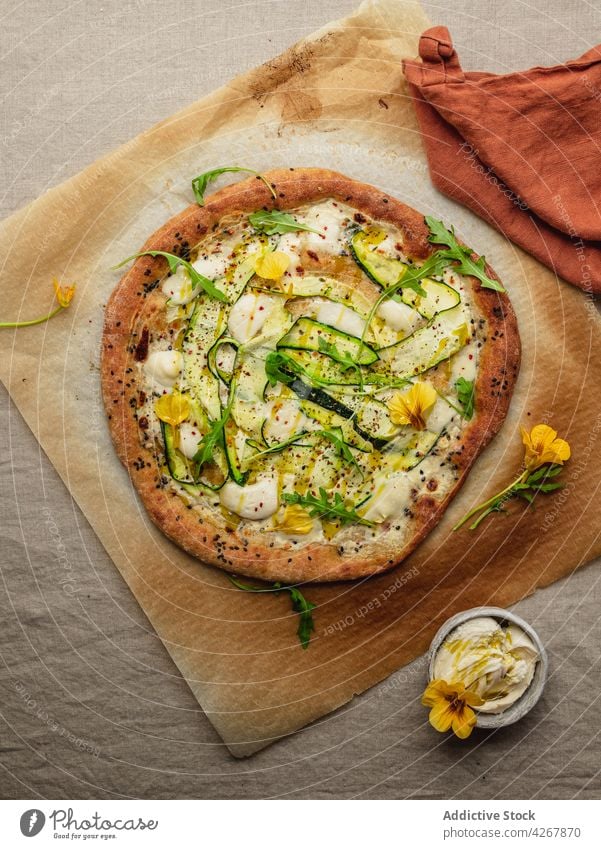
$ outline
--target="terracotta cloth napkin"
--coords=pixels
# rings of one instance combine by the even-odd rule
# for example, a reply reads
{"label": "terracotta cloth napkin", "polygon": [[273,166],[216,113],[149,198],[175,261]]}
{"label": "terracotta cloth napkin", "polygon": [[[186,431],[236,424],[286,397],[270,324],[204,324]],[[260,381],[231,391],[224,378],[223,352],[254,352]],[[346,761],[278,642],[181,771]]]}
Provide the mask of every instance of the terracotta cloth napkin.
{"label": "terracotta cloth napkin", "polygon": [[447,28],[438,25],[425,31],[418,42],[421,61],[405,60],[404,69],[414,101],[433,183],[441,192],[462,203],[572,284],[594,294],[601,290],[601,47],[594,47],[578,59],[553,67],[535,67],[530,70],[502,75],[463,71]]}

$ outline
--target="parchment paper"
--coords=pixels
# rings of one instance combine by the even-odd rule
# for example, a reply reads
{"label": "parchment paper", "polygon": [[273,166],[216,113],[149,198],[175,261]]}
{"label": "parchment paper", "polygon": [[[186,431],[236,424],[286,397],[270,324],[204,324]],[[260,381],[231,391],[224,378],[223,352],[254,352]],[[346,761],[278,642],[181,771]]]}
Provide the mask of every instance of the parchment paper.
{"label": "parchment paper", "polygon": [[[416,4],[386,0],[364,4],[356,15],[313,36],[274,60],[153,128],[4,222],[1,229],[3,313],[25,319],[40,314],[51,303],[51,276],[79,283],[71,310],[44,326],[0,334],[0,377],[124,577],[207,714],[233,753],[242,756],[334,709],[424,651],[438,625],[456,610],[484,602],[506,605],[574,570],[600,552],[597,508],[599,411],[599,322],[593,304],[468,213],[436,194],[431,188],[415,121],[400,70],[400,59],[416,54],[417,38],[428,22]],[[150,232],[191,201],[190,178],[207,168],[236,163],[259,169],[290,165],[324,165],[377,185],[423,211],[446,218],[501,274],[517,311],[524,350],[523,366],[507,423],[481,459],[442,523],[408,562],[375,580],[305,590],[318,607],[315,613],[317,630],[308,652],[299,648],[287,598],[250,596],[234,590],[221,572],[200,565],[173,546],[150,524],[112,450],[99,393],[98,365],[103,306],[118,277],[109,267],[138,248]],[[510,517],[495,517],[474,534],[449,532],[462,512],[504,484],[519,466],[522,452],[517,427],[547,420],[572,444],[573,459],[564,472],[565,491],[541,501],[535,513],[514,505]]]}

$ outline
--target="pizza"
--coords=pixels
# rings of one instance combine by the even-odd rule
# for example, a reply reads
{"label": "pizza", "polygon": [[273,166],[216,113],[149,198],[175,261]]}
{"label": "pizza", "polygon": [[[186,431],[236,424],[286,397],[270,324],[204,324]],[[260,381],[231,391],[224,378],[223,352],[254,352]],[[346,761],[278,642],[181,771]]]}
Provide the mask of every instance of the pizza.
{"label": "pizza", "polygon": [[113,292],[106,309],[102,361],[103,395],[114,444],[152,520],[172,541],[199,559],[236,574],[289,583],[354,579],[386,571],[407,557],[437,524],[480,453],[504,422],[519,368],[520,346],[515,315],[505,290],[491,268],[440,221],[425,217],[377,188],[324,169],[289,168],[253,176],[218,191],[174,217],[148,239]]}

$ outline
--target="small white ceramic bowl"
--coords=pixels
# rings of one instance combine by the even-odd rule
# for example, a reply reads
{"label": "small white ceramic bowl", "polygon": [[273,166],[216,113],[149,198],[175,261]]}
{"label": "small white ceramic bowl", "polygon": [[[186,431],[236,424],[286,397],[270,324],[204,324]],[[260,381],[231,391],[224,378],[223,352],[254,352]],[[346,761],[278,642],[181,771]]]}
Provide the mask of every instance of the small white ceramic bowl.
{"label": "small white ceramic bowl", "polygon": [[489,729],[510,725],[525,716],[534,706],[542,694],[548,676],[548,656],[539,636],[530,625],[517,615],[505,609],[493,607],[477,607],[459,613],[447,620],[433,638],[429,652],[429,681],[433,680],[434,661],[436,653],[446,638],[455,628],[469,620],[480,617],[490,617],[496,619],[503,625],[513,623],[520,627],[530,638],[537,648],[540,656],[535,668],[534,676],[528,688],[517,701],[499,714],[478,713],[476,708],[477,727]]}

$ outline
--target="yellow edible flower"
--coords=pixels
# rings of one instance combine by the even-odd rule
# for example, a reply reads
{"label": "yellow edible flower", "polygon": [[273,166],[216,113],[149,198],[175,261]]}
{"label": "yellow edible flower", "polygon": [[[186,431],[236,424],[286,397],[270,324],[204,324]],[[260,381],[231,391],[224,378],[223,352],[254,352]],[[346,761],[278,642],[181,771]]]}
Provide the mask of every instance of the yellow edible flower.
{"label": "yellow edible flower", "polygon": [[279,280],[283,275],[289,266],[291,260],[288,255],[280,251],[269,251],[258,256],[254,264],[255,271],[260,277],[270,280]]}
{"label": "yellow edible flower", "polygon": [[426,428],[425,417],[426,413],[435,403],[437,394],[433,386],[428,382],[415,382],[408,391],[404,392],[397,391],[387,402],[391,420],[396,425],[410,425],[417,430],[422,430]]}
{"label": "yellow edible flower", "polygon": [[292,534],[306,534],[310,533],[313,527],[313,520],[307,511],[303,509],[300,505],[292,504],[286,507],[283,518],[278,528],[285,533]]}
{"label": "yellow edible flower", "polygon": [[52,281],[55,292],[56,298],[62,308],[67,308],[69,305],[75,293],[75,284],[68,286],[62,286],[56,277]]}
{"label": "yellow edible flower", "polygon": [[462,739],[468,738],[476,724],[476,715],[472,708],[480,706],[484,703],[481,697],[476,693],[470,690],[466,690],[463,684],[459,683],[449,684],[440,678],[429,683],[422,697],[422,704],[431,708],[429,719],[430,724],[439,732],[446,732],[452,728],[455,735]]}
{"label": "yellow edible flower", "polygon": [[29,320],[0,322],[0,328],[16,328],[32,326],[44,323],[52,318],[64,309],[68,307],[74,295],[76,286],[74,285],[62,287],[56,277],[52,280],[58,304],[51,312],[41,317]]}
{"label": "yellow edible flower", "polygon": [[171,394],[164,395],[157,400],[155,404],[155,412],[160,420],[174,427],[187,419],[190,413],[190,404],[188,398],[180,393],[175,392]]}
{"label": "yellow edible flower", "polygon": [[557,438],[557,432],[545,424],[538,424],[528,433],[522,426],[521,431],[523,444],[526,448],[524,462],[526,469],[533,471],[545,464],[549,463],[561,465],[571,457],[570,445],[565,440]]}
{"label": "yellow edible flower", "polygon": [[[506,502],[513,497],[522,497],[531,504],[539,492],[547,493],[563,487],[555,479],[562,465],[571,457],[571,450],[567,441],[557,438],[557,432],[546,424],[538,424],[528,433],[525,428],[521,427],[522,440],[525,447],[523,469],[515,480],[495,495],[473,508],[452,529],[457,530],[478,513],[481,514],[470,527],[474,531],[486,516],[494,512],[504,512]],[[549,467],[539,472],[535,471],[545,466]]]}

